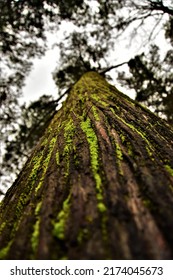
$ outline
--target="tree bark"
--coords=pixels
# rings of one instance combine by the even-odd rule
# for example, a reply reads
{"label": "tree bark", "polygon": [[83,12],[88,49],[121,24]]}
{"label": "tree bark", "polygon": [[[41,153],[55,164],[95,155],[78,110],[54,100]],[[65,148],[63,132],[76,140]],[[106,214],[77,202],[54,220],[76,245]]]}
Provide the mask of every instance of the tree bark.
{"label": "tree bark", "polygon": [[88,72],[74,85],[62,107],[57,113],[27,162],[15,183],[10,188],[1,204],[0,213],[0,259],[169,259],[173,258],[173,134],[173,130],[165,122],[106,82],[104,78],[95,72]]}

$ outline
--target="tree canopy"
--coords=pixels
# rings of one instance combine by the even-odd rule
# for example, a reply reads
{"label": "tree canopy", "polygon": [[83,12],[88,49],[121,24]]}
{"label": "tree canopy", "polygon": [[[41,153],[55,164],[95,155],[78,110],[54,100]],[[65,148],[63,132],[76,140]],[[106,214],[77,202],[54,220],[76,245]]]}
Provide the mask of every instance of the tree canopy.
{"label": "tree canopy", "polygon": [[[164,118],[172,125],[173,119],[173,75],[171,68],[173,57],[172,47],[173,43],[173,8],[172,1],[153,0],[137,1],[139,0],[117,1],[110,0],[92,1],[85,0],[63,1],[50,0],[44,1],[39,0],[33,1],[18,0],[0,1],[0,24],[1,68],[1,89],[0,93],[1,119],[1,129],[3,145],[3,170],[1,175],[7,179],[12,171],[15,172],[21,168],[23,162],[57,110],[57,101],[50,96],[44,96],[39,100],[29,105],[20,106],[19,101],[26,78],[31,70],[34,56],[43,56],[48,47],[48,33],[58,34],[63,23],[67,22],[71,24],[73,30],[67,33],[63,41],[56,43],[60,50],[61,59],[53,76],[61,96],[81,75],[89,70],[95,70],[99,72],[104,72],[107,78],[117,78],[120,84],[136,91],[136,99],[152,109],[155,113]],[[135,38],[139,38],[139,53],[132,54],[128,61],[118,61],[116,54],[116,45],[124,35],[131,46]],[[165,39],[165,49],[159,47],[155,38],[163,32]],[[126,71],[116,66],[126,64]],[[144,44],[146,49],[141,53],[140,48]],[[24,154],[22,147],[29,152]]]}

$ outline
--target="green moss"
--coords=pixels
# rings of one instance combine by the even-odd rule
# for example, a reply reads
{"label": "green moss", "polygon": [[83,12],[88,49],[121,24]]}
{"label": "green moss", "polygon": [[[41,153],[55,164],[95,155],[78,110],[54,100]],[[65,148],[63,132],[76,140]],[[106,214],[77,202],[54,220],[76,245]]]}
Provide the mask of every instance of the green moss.
{"label": "green moss", "polygon": [[123,143],[124,143],[126,138],[125,137],[121,132],[120,134],[120,138],[122,142]]}
{"label": "green moss", "polygon": [[98,121],[100,120],[99,115],[98,115],[96,107],[93,106],[92,109],[95,120]]}
{"label": "green moss", "polygon": [[6,222],[3,222],[0,226],[0,234],[1,234],[6,225]]}
{"label": "green moss", "polygon": [[56,162],[59,167],[60,164],[60,158],[58,150],[56,153]]}
{"label": "green moss", "polygon": [[101,179],[99,172],[99,162],[98,147],[98,143],[96,135],[92,127],[91,128],[91,123],[89,118],[87,118],[87,120],[81,122],[81,127],[84,132],[85,132],[89,146],[91,162],[91,166],[93,175],[95,180],[96,186],[96,187],[97,209],[102,216],[102,221],[101,225],[103,238],[104,241],[107,241],[107,231],[106,226],[107,216],[106,214],[107,210],[106,206],[104,203],[103,191],[101,187],[102,182]]}
{"label": "green moss", "polygon": [[[9,251],[12,241],[9,241],[8,245],[1,249],[0,252],[0,258],[1,260],[5,259]],[[5,227],[7,223],[5,222],[3,222],[0,226],[0,234],[1,234]]]}
{"label": "green moss", "polygon": [[73,148],[73,149],[75,153],[74,154],[74,162],[76,167],[79,167],[80,165],[80,161],[75,151],[76,147]]}
{"label": "green moss", "polygon": [[116,152],[117,162],[119,170],[119,172],[122,176],[123,175],[123,171],[121,167],[121,162],[123,159],[123,155],[120,147],[118,143],[114,144],[116,145]]}
{"label": "green moss", "polygon": [[64,155],[69,155],[69,152],[71,152],[72,148],[73,137],[75,129],[72,119],[69,119],[71,120],[66,123],[65,124],[64,131],[65,131],[64,135],[66,144],[64,148]]}
{"label": "green moss", "polygon": [[[99,165],[98,148],[98,144],[96,135],[92,127],[91,128],[91,123],[89,118],[87,118],[87,120],[81,122],[81,127],[82,129],[85,133],[87,137],[87,140],[89,145],[91,161],[91,166],[93,174],[96,184],[96,195],[98,203],[99,206],[99,203],[105,204],[103,202],[103,194],[101,186],[101,178],[99,174]],[[101,213],[103,208],[98,207],[98,209]],[[106,205],[105,208],[106,210]]]}
{"label": "green moss", "polygon": [[92,127],[91,126],[90,120],[88,117],[87,120],[81,122],[81,127],[82,129],[85,133],[87,137],[87,142],[88,140],[90,150],[91,162],[92,170],[94,174],[94,178],[97,177],[96,180],[99,184],[99,186],[97,182],[98,189],[99,187],[100,189],[100,182],[102,181],[98,180],[99,175],[98,172],[99,165],[98,167],[98,147],[97,138],[95,133]]}
{"label": "green moss", "polygon": [[41,143],[39,149],[36,149],[34,154],[33,155],[33,156],[30,162],[30,166],[32,166],[32,167],[38,163],[39,163],[39,162],[41,159],[43,155],[45,147],[46,147],[48,140],[46,136]]}
{"label": "green moss", "polygon": [[[11,224],[7,222],[3,222],[1,225],[0,230],[0,235],[4,229],[6,225],[10,227],[11,229],[10,235],[8,237],[10,240],[6,246],[0,250],[0,259],[5,259],[7,254],[8,254],[10,248],[13,241],[14,235],[15,232],[17,231],[20,220],[19,218],[18,220],[17,220]],[[12,228],[11,226],[12,224]]]}
{"label": "green moss", "polygon": [[137,133],[137,134],[141,136],[141,137],[146,143],[147,144],[146,149],[149,154],[150,158],[152,155],[152,147],[146,136],[147,135],[143,132],[142,132],[131,124],[132,123],[127,123],[124,119],[120,118],[117,114],[116,116],[117,118],[121,120],[121,122],[122,122],[126,125],[131,129]]}
{"label": "green moss", "polygon": [[88,238],[88,233],[89,235],[88,229],[84,228],[85,229],[81,229],[79,232],[77,239],[79,244],[81,244],[84,240]]}
{"label": "green moss", "polygon": [[33,231],[31,239],[32,248],[33,252],[35,252],[38,246],[39,239],[39,235],[40,221],[40,216],[39,216],[42,203],[41,200],[37,205],[35,209],[36,222],[35,223],[33,227]]}
{"label": "green moss", "polygon": [[154,160],[153,154],[150,147],[148,146],[146,146],[146,149],[149,156],[152,161]]}
{"label": "green moss", "polygon": [[6,246],[0,250],[0,260],[5,260],[10,249],[12,242],[13,241],[10,241],[7,246]]}
{"label": "green moss", "polygon": [[120,147],[116,142],[116,151],[117,157],[120,161],[123,160],[123,155]]}
{"label": "green moss", "polygon": [[107,209],[105,205],[103,204],[105,203],[99,202],[97,205],[99,212],[103,213],[107,211]]}
{"label": "green moss", "polygon": [[75,127],[71,118],[70,121],[66,122],[64,128],[65,148],[64,146],[63,156],[65,157],[66,161],[66,169],[63,176],[68,177],[69,173],[70,157],[70,153],[72,152],[73,148],[73,138],[75,130]]}
{"label": "green moss", "polygon": [[59,239],[63,240],[65,237],[65,228],[66,222],[69,216],[70,206],[70,202],[71,194],[69,194],[69,195],[65,201],[64,200],[62,209],[59,213],[57,217],[57,222],[54,222],[53,235]]}
{"label": "green moss", "polygon": [[29,199],[29,194],[23,193],[22,193],[19,198],[16,208],[16,216],[19,217],[20,217],[22,211],[24,206],[27,204],[30,198]]}
{"label": "green moss", "polygon": [[168,165],[164,165],[168,173],[172,176],[173,176],[173,168],[172,168],[167,164]]}
{"label": "green moss", "polygon": [[39,238],[39,233],[40,223],[40,219],[38,219],[34,225],[34,228],[33,233],[31,239],[32,248],[33,252],[35,252],[38,246]]}
{"label": "green moss", "polygon": [[128,142],[126,143],[128,154],[129,156],[133,157],[133,150],[130,142]]}
{"label": "green moss", "polygon": [[119,119],[126,125],[141,136],[144,140],[145,138],[145,140],[149,145],[149,141],[147,140],[144,131],[143,133],[135,127],[130,123],[128,123],[123,119],[121,118],[117,115],[115,116]]}
{"label": "green moss", "polygon": [[105,108],[109,106],[109,104],[104,101],[103,100],[98,94],[93,94],[92,97],[94,99],[98,102],[104,107],[105,107]]}
{"label": "green moss", "polygon": [[[27,185],[29,188],[29,192],[33,191],[32,190],[32,188],[38,176],[38,173],[42,167],[42,165],[41,165],[43,157],[44,151],[47,145],[47,143],[48,141],[46,137],[40,145],[40,149],[38,150],[36,150],[36,155],[34,155],[30,163],[30,165],[32,168],[32,170],[28,178]],[[24,208],[22,206],[21,208],[19,204],[19,209],[20,211]],[[23,201],[21,204],[25,205],[24,204]],[[26,195],[29,197],[29,194]]]}
{"label": "green moss", "polygon": [[115,113],[115,112],[113,108],[111,106],[110,109],[111,110],[114,115]]}
{"label": "green moss", "polygon": [[131,144],[126,138],[123,134],[121,131],[120,134],[119,133],[121,141],[125,146],[127,148],[128,154],[129,156],[133,156],[133,152]]}
{"label": "green moss", "polygon": [[42,203],[42,201],[40,201],[37,205],[35,211],[35,215],[38,216],[39,215]]}
{"label": "green moss", "polygon": [[[42,168],[42,175],[39,183],[35,190],[36,194],[37,193],[39,189],[40,189],[45,177],[46,172],[48,167],[51,156],[56,142],[56,137],[53,137],[50,142],[49,144],[48,153],[44,160],[43,159]],[[36,171],[37,173],[37,170]]]}

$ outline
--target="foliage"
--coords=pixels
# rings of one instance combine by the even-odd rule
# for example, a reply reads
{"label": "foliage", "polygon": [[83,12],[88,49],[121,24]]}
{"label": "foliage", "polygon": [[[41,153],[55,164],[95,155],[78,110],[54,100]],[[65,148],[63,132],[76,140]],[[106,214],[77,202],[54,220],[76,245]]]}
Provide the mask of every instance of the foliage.
{"label": "foliage", "polygon": [[126,72],[119,72],[119,80],[125,84],[128,87],[135,90],[137,94],[136,96],[136,100],[143,103],[161,117],[166,118],[169,123],[173,125],[173,73],[171,72],[173,60],[173,51],[169,50],[166,54],[162,61],[159,55],[159,49],[156,45],[152,45],[149,53],[147,57],[143,54],[136,56],[127,63],[129,67],[131,75],[127,76]]}

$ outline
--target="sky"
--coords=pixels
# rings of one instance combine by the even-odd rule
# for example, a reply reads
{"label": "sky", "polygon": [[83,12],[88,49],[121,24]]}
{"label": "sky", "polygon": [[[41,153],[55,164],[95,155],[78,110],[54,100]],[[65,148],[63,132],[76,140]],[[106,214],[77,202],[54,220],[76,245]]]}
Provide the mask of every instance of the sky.
{"label": "sky", "polygon": [[55,84],[52,78],[52,73],[57,65],[58,63],[58,57],[59,57],[57,48],[52,50],[47,51],[45,56],[40,59],[35,59],[34,62],[33,68],[25,82],[25,86],[23,89],[23,96],[21,100],[27,102],[27,103],[32,100],[38,99],[41,95],[45,94],[50,95],[57,96],[57,89]]}

